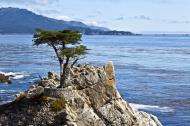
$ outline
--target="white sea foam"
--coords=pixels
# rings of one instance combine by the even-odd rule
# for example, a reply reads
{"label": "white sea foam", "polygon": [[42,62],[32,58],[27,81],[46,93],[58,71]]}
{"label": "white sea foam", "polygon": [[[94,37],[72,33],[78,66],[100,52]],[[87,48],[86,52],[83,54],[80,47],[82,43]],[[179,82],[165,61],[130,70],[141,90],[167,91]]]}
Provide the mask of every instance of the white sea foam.
{"label": "white sea foam", "polygon": [[11,78],[15,79],[19,79],[24,78],[24,75],[17,75]]}
{"label": "white sea foam", "polygon": [[0,101],[0,105],[6,104],[11,102],[13,101]]}
{"label": "white sea foam", "polygon": [[7,91],[8,90],[0,90],[0,93],[3,93]]}
{"label": "white sea foam", "polygon": [[136,109],[145,110],[157,111],[165,113],[174,112],[174,109],[173,109],[169,107],[162,107],[158,106],[146,105],[140,104],[130,103],[130,105]]}
{"label": "white sea foam", "polygon": [[20,79],[26,77],[24,76],[28,76],[23,74],[24,73],[18,72],[1,72],[0,70],[0,74],[3,74],[7,76],[10,76],[10,78],[15,79]]}
{"label": "white sea foam", "polygon": [[18,90],[0,90],[0,94],[3,93],[13,93],[17,91]]}

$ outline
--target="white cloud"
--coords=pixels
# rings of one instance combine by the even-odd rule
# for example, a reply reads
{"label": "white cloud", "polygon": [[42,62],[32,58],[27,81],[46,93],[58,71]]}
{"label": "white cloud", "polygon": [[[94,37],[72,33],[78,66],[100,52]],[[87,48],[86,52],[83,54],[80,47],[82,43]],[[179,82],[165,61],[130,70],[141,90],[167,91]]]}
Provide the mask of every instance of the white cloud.
{"label": "white cloud", "polygon": [[144,15],[140,15],[138,16],[130,17],[130,19],[145,20],[151,20],[153,19],[149,17]]}
{"label": "white cloud", "polygon": [[90,20],[86,19],[76,18],[64,15],[61,15],[57,16],[51,17],[59,20],[70,21],[78,21],[88,25],[97,26],[104,27],[102,26],[106,27],[107,26],[107,22],[106,21],[102,21]]}
{"label": "white cloud", "polygon": [[175,24],[190,24],[190,20],[172,20],[170,21],[171,20],[167,21],[168,23]]}
{"label": "white cloud", "polygon": [[114,20],[119,21],[125,20],[124,19],[124,17],[118,17]]}
{"label": "white cloud", "polygon": [[86,22],[90,25],[100,26],[102,24],[100,24],[96,21],[92,21],[90,22]]}
{"label": "white cloud", "polygon": [[52,17],[59,20],[69,21],[71,21],[75,20],[75,19],[69,16],[61,15],[60,16]]}
{"label": "white cloud", "polygon": [[81,21],[84,23],[88,25],[90,25],[102,27],[107,27],[107,22],[105,21],[97,21],[93,20],[95,21],[90,20],[92,21],[87,20],[85,21]]}
{"label": "white cloud", "polygon": [[21,5],[30,4],[41,5],[45,5],[52,4],[59,1],[60,0],[1,0],[0,3],[11,4],[23,4]]}

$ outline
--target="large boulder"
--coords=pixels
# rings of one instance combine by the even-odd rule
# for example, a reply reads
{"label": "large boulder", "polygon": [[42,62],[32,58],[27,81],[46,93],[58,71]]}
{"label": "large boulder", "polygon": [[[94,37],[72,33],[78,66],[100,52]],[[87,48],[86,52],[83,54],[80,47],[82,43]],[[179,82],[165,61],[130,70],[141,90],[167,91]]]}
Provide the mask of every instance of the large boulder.
{"label": "large boulder", "polygon": [[43,94],[44,92],[44,88],[42,86],[38,86],[34,88],[32,88],[29,90],[27,92],[26,98],[31,99],[39,96]]}
{"label": "large boulder", "polygon": [[24,99],[24,98],[28,99],[32,99],[42,95],[44,92],[44,87],[40,86],[34,86],[30,87],[27,91],[23,92],[21,92],[15,95],[16,96],[16,100]]}
{"label": "large boulder", "polygon": [[36,82],[39,86],[53,88],[57,88],[60,84],[60,79],[58,75],[53,72],[48,72],[48,77],[47,78],[45,77],[46,78],[41,78],[41,80]]}
{"label": "large boulder", "polygon": [[161,124],[155,116],[137,110],[131,106],[125,101],[121,97],[116,87],[115,76],[114,66],[112,62],[109,63],[102,67],[97,67],[89,65],[84,65],[76,66],[73,68],[68,70],[69,76],[68,80],[66,82],[66,88],[62,89],[45,88],[44,95],[48,97],[59,98],[63,98],[67,101],[67,105],[65,111],[68,124],[79,126],[105,126],[109,125],[118,126],[161,126]]}
{"label": "large boulder", "polygon": [[114,66],[112,62],[108,62],[104,67],[105,72],[107,77],[107,82],[106,83],[111,86],[114,87],[115,87],[115,83],[116,85],[115,80],[115,73]]}

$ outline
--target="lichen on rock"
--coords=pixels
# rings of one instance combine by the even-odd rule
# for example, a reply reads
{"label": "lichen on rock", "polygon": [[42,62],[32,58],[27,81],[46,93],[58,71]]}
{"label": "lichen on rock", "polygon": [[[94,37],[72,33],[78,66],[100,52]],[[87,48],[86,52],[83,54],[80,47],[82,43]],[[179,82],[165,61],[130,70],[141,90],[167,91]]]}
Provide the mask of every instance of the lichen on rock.
{"label": "lichen on rock", "polygon": [[[31,125],[54,125],[85,126],[108,126],[106,125],[114,126],[161,126],[161,124],[155,116],[146,113],[135,109],[122,99],[116,87],[114,66],[112,62],[110,62],[102,67],[98,67],[90,65],[79,65],[72,68],[68,68],[67,72],[68,78],[66,81],[66,88],[57,88],[58,82],[59,82],[57,78],[53,73],[49,73],[48,79],[44,79],[39,82],[38,85],[32,87],[27,91],[21,94],[22,98],[17,100],[17,104],[13,106],[10,104],[5,106],[7,108],[2,110],[3,106],[0,107],[0,124],[5,125],[11,124],[11,122],[17,125],[21,124],[22,125],[30,124]],[[29,99],[36,99],[36,97],[42,97],[42,96],[47,98],[47,102],[41,102],[37,104],[33,105],[34,100]],[[54,104],[53,108],[58,107],[59,111],[52,111],[52,107]],[[20,108],[16,105],[21,104],[25,105],[24,107]],[[64,103],[56,101],[64,98]],[[20,116],[24,116],[28,119],[23,120]],[[11,113],[11,109],[15,111],[14,113]],[[61,109],[59,108],[61,105]],[[64,111],[61,110],[64,109]]]}

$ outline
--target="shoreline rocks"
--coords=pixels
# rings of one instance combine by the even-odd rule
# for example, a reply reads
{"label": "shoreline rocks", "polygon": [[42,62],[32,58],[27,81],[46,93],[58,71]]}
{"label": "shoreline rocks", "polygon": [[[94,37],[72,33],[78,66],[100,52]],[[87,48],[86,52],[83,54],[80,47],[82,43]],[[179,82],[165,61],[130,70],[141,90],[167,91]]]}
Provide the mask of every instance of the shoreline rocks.
{"label": "shoreline rocks", "polygon": [[122,99],[116,87],[114,67],[113,63],[109,61],[109,63],[102,67],[98,67],[90,65],[83,65],[75,66],[72,68],[68,68],[67,73],[68,73],[68,77],[66,81],[66,88],[57,88],[59,81],[57,75],[49,72],[48,77],[43,79],[36,85],[31,87],[28,91],[18,94],[17,98],[14,102],[0,106],[0,125],[33,125],[35,126],[40,125],[44,126],[48,125],[69,126],[108,126],[106,125],[115,126],[162,126],[157,117],[152,115],[135,109]]}
{"label": "shoreline rocks", "polygon": [[0,73],[0,83],[6,83],[11,84],[10,76],[5,75],[5,74]]}

